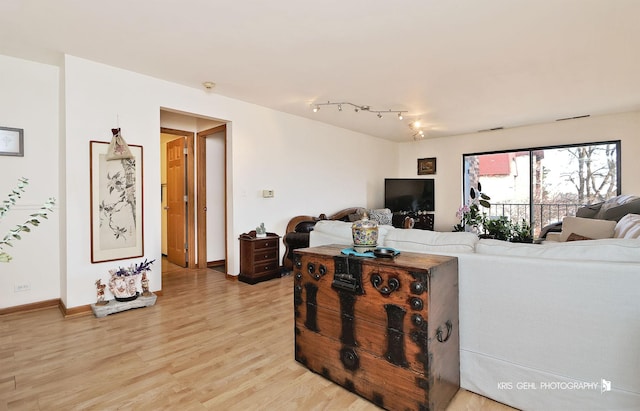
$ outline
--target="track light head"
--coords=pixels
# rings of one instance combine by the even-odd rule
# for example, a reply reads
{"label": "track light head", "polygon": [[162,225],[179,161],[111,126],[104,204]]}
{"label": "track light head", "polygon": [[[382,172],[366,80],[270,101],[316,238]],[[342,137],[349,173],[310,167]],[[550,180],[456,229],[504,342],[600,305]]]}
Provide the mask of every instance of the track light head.
{"label": "track light head", "polygon": [[[385,114],[389,114],[390,117],[394,113],[400,121],[404,119],[404,114],[409,112],[406,110],[395,110],[391,109],[385,110],[378,110],[372,109],[372,107],[368,105],[359,105],[345,100],[338,102],[334,102],[330,101],[314,103],[309,103],[309,104],[315,114],[320,110],[321,106],[337,106],[337,111],[342,112],[345,105],[352,107],[355,113],[364,112],[368,112],[376,115],[379,119],[383,118]],[[409,126],[413,131],[414,137],[418,135],[417,132],[420,128],[420,123],[416,121],[409,124]]]}

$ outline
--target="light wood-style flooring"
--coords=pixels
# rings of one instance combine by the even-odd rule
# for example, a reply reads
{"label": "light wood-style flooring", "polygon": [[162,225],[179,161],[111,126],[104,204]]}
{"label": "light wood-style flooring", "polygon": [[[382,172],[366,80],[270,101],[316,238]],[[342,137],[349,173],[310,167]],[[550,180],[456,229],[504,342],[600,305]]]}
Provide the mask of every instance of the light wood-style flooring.
{"label": "light wood-style flooring", "polygon": [[[0,410],[309,410],[379,410],[376,406],[301,366],[294,359],[292,276],[253,285],[227,280],[224,274],[210,269],[183,269],[163,262],[163,296],[159,297],[155,306],[128,311],[100,318],[89,315],[65,319],[57,308],[0,316]],[[446,410],[504,411],[511,408],[461,389]]]}

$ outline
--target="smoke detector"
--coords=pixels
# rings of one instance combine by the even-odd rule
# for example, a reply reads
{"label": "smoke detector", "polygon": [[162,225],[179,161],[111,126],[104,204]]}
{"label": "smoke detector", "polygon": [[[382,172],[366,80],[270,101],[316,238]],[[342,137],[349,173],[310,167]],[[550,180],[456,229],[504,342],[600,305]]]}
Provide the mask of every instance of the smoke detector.
{"label": "smoke detector", "polygon": [[202,83],[202,85],[208,90],[210,90],[214,88],[215,87],[215,83],[210,81],[207,81]]}

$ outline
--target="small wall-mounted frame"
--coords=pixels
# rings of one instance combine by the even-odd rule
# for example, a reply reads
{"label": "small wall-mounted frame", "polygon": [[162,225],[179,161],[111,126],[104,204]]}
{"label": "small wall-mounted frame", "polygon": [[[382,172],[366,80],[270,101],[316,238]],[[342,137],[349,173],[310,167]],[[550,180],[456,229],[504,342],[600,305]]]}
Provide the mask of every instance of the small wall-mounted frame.
{"label": "small wall-mounted frame", "polygon": [[5,156],[15,156],[24,157],[24,146],[23,137],[24,133],[23,129],[4,127],[0,127],[0,155]]}
{"label": "small wall-mounted frame", "polygon": [[418,159],[417,168],[417,175],[427,175],[436,174],[436,158],[424,158],[422,159]]}

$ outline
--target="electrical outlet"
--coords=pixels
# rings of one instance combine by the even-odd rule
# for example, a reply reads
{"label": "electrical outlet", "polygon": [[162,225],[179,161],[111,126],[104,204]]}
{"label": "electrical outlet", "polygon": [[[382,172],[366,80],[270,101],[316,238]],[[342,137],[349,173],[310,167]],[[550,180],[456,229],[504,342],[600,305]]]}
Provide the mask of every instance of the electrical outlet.
{"label": "electrical outlet", "polygon": [[273,198],[274,196],[274,190],[263,190],[262,195],[263,193],[263,198]]}
{"label": "electrical outlet", "polygon": [[14,283],[14,292],[19,292],[30,291],[30,283],[26,282],[24,283]]}

